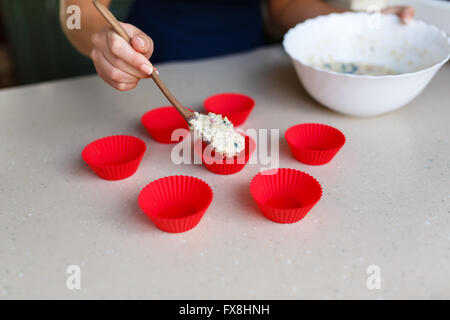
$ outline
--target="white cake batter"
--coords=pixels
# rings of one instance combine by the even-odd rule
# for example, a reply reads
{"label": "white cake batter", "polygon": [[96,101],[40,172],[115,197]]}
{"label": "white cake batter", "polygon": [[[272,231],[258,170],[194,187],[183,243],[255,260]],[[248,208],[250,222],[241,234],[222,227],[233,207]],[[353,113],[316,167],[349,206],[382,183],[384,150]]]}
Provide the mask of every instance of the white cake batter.
{"label": "white cake batter", "polygon": [[245,149],[245,138],[235,130],[233,124],[225,117],[210,112],[208,115],[202,114],[195,112],[195,117],[191,120],[189,122],[191,130],[195,130],[200,136],[202,140],[211,144],[215,151],[223,154],[228,157],[233,157]]}

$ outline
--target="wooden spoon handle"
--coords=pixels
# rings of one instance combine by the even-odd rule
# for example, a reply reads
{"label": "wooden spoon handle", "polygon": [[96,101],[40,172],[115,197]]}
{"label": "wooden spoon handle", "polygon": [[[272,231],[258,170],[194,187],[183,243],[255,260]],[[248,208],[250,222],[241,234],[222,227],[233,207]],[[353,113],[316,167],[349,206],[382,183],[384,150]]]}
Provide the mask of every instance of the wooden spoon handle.
{"label": "wooden spoon handle", "polygon": [[[188,123],[195,114],[180,104],[175,97],[166,86],[159,77],[156,72],[152,72],[150,76],[154,81],[158,87],[169,101],[177,110],[183,117]],[[119,35],[129,43],[131,44],[131,39],[126,31],[115,17],[108,8],[101,3],[96,0],[92,0],[93,4],[106,20]]]}

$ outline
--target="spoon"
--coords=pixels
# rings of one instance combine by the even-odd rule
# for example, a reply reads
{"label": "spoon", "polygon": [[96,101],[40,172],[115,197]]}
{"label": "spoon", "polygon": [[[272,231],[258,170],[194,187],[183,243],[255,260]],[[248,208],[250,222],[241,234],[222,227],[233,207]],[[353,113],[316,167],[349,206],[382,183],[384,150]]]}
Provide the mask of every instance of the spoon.
{"label": "spoon", "polygon": [[[158,87],[172,105],[181,115],[189,125],[191,120],[195,118],[195,114],[191,111],[185,107],[181,105],[175,97],[166,86],[159,77],[156,72],[152,72],[150,76],[154,81]],[[92,0],[93,4],[115,31],[117,33],[126,41],[131,44],[131,38],[115,17],[108,8],[101,3],[96,0]]]}

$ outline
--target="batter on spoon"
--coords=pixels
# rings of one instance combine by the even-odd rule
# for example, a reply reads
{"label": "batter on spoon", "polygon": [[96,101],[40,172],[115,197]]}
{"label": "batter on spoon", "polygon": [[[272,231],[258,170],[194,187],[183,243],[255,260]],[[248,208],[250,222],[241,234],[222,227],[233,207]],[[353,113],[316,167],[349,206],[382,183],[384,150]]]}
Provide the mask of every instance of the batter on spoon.
{"label": "batter on spoon", "polygon": [[198,133],[202,139],[204,141],[208,143],[213,147],[215,151],[220,153],[228,157],[232,157],[240,153],[245,147],[245,138],[235,130],[233,124],[225,117],[211,112],[207,115],[195,112],[195,117],[189,121],[190,129]]}

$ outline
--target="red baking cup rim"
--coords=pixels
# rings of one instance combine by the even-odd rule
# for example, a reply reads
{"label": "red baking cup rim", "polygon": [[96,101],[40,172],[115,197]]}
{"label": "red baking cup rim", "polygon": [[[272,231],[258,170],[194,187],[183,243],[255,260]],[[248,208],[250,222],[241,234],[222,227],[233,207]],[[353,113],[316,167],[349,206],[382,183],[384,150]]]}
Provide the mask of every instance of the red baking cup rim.
{"label": "red baking cup rim", "polygon": [[286,130],[285,137],[294,156],[299,162],[310,165],[322,165],[330,162],[346,142],[346,139],[344,135],[340,130],[328,125],[317,123],[306,123],[295,125]]}
{"label": "red baking cup rim", "polygon": [[304,172],[298,170],[287,168],[281,168],[279,169],[271,169],[263,171],[254,176],[250,184],[250,191],[253,198],[264,216],[273,221],[279,223],[294,223],[304,218],[309,211],[314,207],[321,198],[323,193],[320,183],[312,176]]}
{"label": "red baking cup rim", "polygon": [[[170,106],[163,106],[147,111],[141,118],[141,122],[151,137],[158,142],[167,144],[180,142],[189,132],[189,128],[187,123],[174,107]],[[172,141],[172,133],[178,129],[184,129],[186,130],[181,136],[178,140]]]}
{"label": "red baking cup rim", "polygon": [[212,202],[213,198],[213,192],[210,186],[204,181],[196,177],[179,175],[174,175],[155,180],[146,185],[141,191],[138,197],[138,203],[141,209],[153,222],[160,230],[171,233],[178,233],[190,230],[197,226],[200,221]]}
{"label": "red baking cup rim", "polygon": [[119,180],[124,179],[134,174],[137,170],[147,148],[145,142],[137,137],[126,135],[114,135],[98,139],[88,144],[83,150],[81,154],[83,159],[94,172],[101,178],[108,180]]}
{"label": "red baking cup rim", "polygon": [[245,137],[246,146],[244,150],[237,155],[233,157],[228,158],[215,154],[214,151],[210,152],[211,147],[200,139],[197,139],[194,143],[194,149],[201,159],[204,166],[210,171],[217,174],[226,175],[233,174],[241,171],[246,165],[256,149],[256,143],[254,139],[247,135],[239,133]]}
{"label": "red baking cup rim", "polygon": [[244,94],[238,93],[221,93],[210,96],[206,99],[203,104],[205,108],[208,112],[211,112],[225,116],[236,126],[243,124],[246,120],[255,106],[255,102],[253,98]]}

